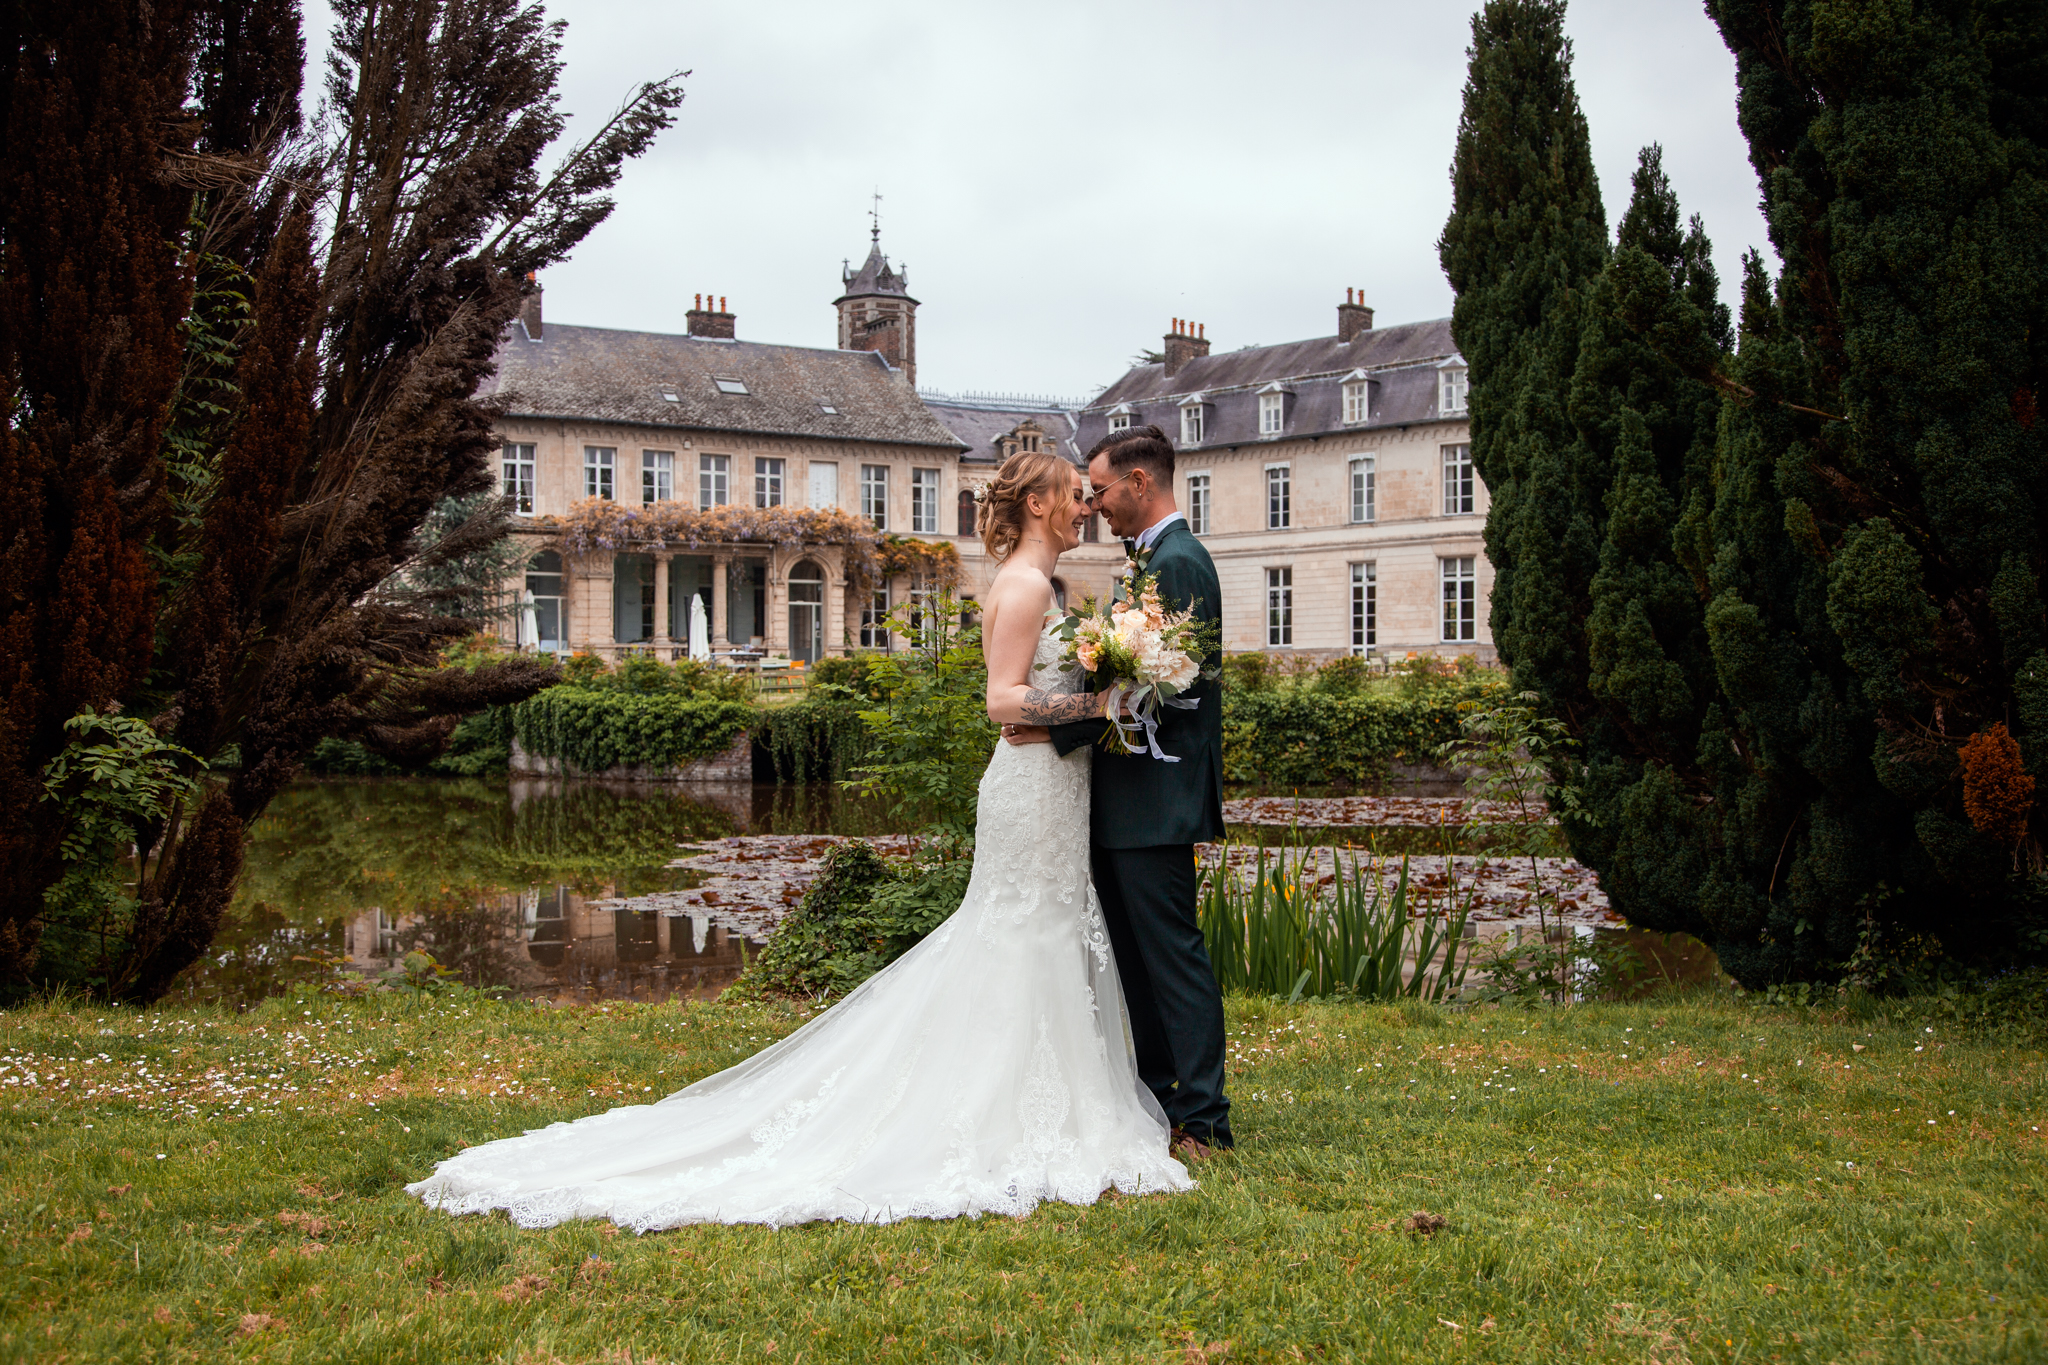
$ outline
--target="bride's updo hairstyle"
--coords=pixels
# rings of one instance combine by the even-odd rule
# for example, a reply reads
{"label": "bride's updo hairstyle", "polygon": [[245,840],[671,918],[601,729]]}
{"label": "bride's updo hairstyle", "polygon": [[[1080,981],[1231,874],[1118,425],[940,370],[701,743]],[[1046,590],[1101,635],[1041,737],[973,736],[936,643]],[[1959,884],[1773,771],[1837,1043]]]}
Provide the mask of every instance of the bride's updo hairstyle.
{"label": "bride's updo hairstyle", "polygon": [[1057,506],[1066,506],[1075,466],[1055,453],[1019,453],[1006,460],[993,480],[979,492],[976,528],[989,555],[999,561],[1007,557],[1019,542],[1030,513],[1026,500],[1034,494]]}

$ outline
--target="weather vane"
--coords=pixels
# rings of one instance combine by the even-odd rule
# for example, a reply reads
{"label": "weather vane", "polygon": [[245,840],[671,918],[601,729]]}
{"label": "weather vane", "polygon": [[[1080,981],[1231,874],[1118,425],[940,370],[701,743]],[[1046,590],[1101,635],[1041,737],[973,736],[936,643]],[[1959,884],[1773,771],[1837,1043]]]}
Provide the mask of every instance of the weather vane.
{"label": "weather vane", "polygon": [[878,246],[879,238],[879,208],[882,198],[877,187],[873,195],[874,205],[871,211],[871,238],[874,244]]}

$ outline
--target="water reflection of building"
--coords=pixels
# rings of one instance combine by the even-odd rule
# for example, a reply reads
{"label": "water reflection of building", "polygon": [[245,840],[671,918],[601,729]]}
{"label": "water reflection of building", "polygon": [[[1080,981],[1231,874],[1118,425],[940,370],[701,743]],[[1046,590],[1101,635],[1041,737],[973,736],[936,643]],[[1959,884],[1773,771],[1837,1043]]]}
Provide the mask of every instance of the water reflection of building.
{"label": "water reflection of building", "polygon": [[740,932],[694,915],[681,932],[675,920],[654,912],[605,910],[593,904],[617,893],[617,886],[592,886],[588,895],[564,884],[513,891],[485,890],[430,910],[394,916],[381,907],[366,908],[345,922],[344,943],[350,964],[370,977],[393,970],[414,947],[430,953],[471,985],[507,988],[515,997],[570,1003],[599,998],[657,1001],[675,998],[711,998],[737,977],[745,961]]}

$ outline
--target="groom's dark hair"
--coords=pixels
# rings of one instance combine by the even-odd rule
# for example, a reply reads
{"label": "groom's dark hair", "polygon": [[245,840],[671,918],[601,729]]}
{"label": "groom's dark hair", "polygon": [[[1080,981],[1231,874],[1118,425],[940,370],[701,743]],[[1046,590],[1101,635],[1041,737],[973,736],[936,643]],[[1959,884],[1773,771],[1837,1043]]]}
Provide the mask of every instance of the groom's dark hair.
{"label": "groom's dark hair", "polygon": [[1155,482],[1171,490],[1175,464],[1175,452],[1172,444],[1158,426],[1148,424],[1111,432],[1091,448],[1083,464],[1091,463],[1098,456],[1106,457],[1111,471],[1119,475],[1135,467],[1144,468]]}

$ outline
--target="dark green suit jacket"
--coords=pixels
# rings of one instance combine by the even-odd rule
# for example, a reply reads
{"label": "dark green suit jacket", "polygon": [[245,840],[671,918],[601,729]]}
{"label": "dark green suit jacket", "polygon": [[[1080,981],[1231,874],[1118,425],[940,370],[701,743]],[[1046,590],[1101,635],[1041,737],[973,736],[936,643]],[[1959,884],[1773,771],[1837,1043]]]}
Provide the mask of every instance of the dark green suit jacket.
{"label": "dark green suit jacket", "polygon": [[[1162,750],[1181,759],[1179,763],[1163,763],[1146,754],[1122,755],[1098,749],[1093,758],[1092,839],[1097,846],[1115,849],[1191,844],[1225,837],[1221,802],[1222,701],[1217,680],[1201,680],[1180,696],[1200,703],[1194,711],[1163,707],[1157,740]],[[1194,609],[1198,619],[1217,627],[1220,622],[1220,587],[1210,555],[1183,520],[1174,523],[1158,538],[1145,571],[1157,576],[1162,601],[1169,610]],[[1100,739],[1108,722],[1092,720],[1051,727],[1052,740],[1060,756]]]}

